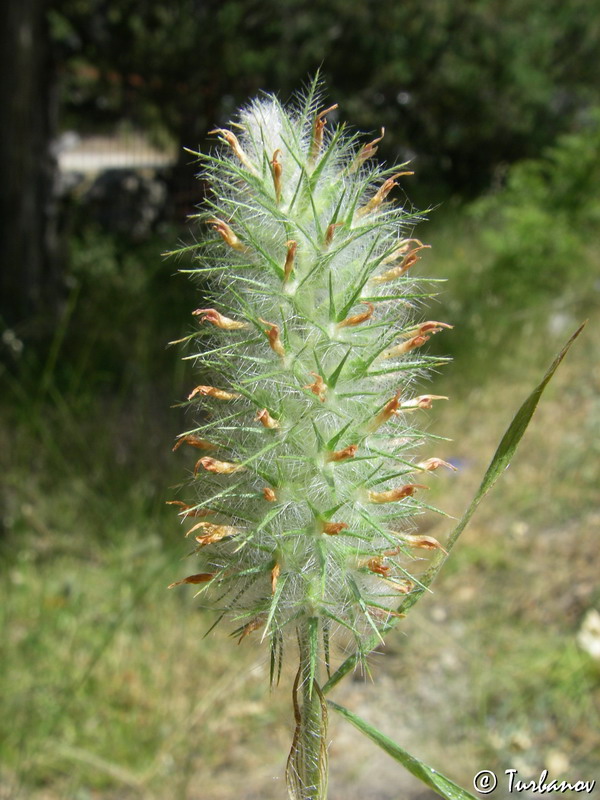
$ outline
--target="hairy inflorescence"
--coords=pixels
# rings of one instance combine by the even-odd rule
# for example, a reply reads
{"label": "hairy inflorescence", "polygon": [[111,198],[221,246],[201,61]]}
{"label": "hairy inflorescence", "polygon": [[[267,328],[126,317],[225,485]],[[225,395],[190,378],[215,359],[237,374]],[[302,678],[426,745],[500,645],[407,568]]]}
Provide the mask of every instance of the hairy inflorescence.
{"label": "hairy inflorescence", "polygon": [[240,640],[254,632],[270,642],[273,674],[278,671],[287,630],[306,642],[312,664],[328,654],[333,635],[362,652],[365,642],[390,623],[401,600],[419,587],[413,564],[427,550],[444,549],[436,539],[416,532],[415,518],[429,507],[424,501],[428,472],[450,465],[435,456],[435,438],[416,429],[420,409],[430,408],[437,395],[419,394],[418,383],[431,368],[445,361],[422,352],[427,340],[450,325],[434,320],[418,320],[418,310],[433,291],[431,284],[415,277],[415,266],[428,246],[412,236],[415,223],[423,217],[398,203],[405,166],[386,168],[372,161],[382,134],[366,144],[343,127],[326,124],[335,106],[322,111],[317,85],[289,108],[270,95],[252,102],[229,127],[213,131],[221,143],[213,154],[198,154],[211,192],[198,218],[207,233],[193,249],[196,261],[192,272],[210,287],[195,315],[197,328],[188,338],[200,381],[187,398],[195,413],[195,427],[181,435],[175,445],[193,449],[198,456],[193,471],[194,500],[175,501],[201,564],[198,572],[176,583],[197,583],[220,618],[229,617]]}

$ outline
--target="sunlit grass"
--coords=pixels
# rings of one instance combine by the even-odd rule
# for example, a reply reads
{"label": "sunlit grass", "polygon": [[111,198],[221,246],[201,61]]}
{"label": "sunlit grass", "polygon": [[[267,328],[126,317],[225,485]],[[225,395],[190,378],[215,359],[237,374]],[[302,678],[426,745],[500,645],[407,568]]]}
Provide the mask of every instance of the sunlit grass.
{"label": "sunlit grass", "polygon": [[83,531],[78,532],[78,551],[63,540],[69,532],[56,533],[52,552],[38,546],[35,536],[27,535],[18,553],[7,558],[9,566],[2,584],[2,692],[5,702],[0,727],[6,783],[13,779],[23,798],[52,788],[59,798],[78,786],[96,790],[120,787],[135,796],[186,797],[186,784],[194,778],[210,786],[219,770],[241,771],[230,759],[246,733],[270,741],[274,711],[267,707],[267,667],[251,647],[238,648],[225,637],[203,638],[210,621],[188,594],[167,592],[166,586],[178,571],[179,550],[165,546],[150,520],[143,535],[129,527],[118,532],[122,543],[108,545],[92,540],[84,546]]}

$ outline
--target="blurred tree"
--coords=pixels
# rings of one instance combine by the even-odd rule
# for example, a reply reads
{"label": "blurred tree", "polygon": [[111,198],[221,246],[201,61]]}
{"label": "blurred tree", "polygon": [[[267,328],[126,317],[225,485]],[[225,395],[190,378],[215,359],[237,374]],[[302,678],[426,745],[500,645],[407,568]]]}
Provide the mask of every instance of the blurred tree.
{"label": "blurred tree", "polygon": [[55,208],[53,199],[54,163],[50,150],[54,108],[45,21],[46,0],[20,0],[2,4],[0,12],[0,106],[3,111],[3,123],[0,127],[0,169],[3,177],[0,186],[0,319],[5,326],[17,328],[20,335],[31,333],[30,322],[39,320],[41,311],[49,321],[56,308],[59,297]]}
{"label": "blurred tree", "polygon": [[426,3],[412,0],[256,0],[58,0],[52,12],[55,33],[66,59],[64,99],[71,112],[85,111],[89,119],[133,113],[134,121],[165,128],[181,143],[195,148],[209,127],[223,121],[238,104],[261,88],[286,96],[322,64],[330,96],[343,103],[345,116],[364,129],[384,124],[389,132],[381,153],[422,157],[421,176],[425,170],[455,192],[474,192],[488,184],[495,165],[534,155],[572,125],[579,109],[598,100],[600,17],[594,4],[584,0],[435,0]]}
{"label": "blurred tree", "polygon": [[[387,135],[379,151],[384,158],[417,158],[421,183],[428,183],[428,198],[442,199],[445,192],[474,193],[488,185],[498,165],[534,156],[576,125],[581,110],[599,102],[600,63],[595,56],[600,46],[600,14],[589,0],[415,0],[173,0],[59,0],[22,0],[2,5],[2,59],[0,98],[6,119],[0,134],[0,154],[4,178],[0,191],[0,242],[2,262],[0,313],[7,324],[16,325],[35,310],[55,308],[60,284],[56,246],[52,159],[48,148],[53,126],[52,58],[59,65],[62,125],[82,128],[126,120],[158,135],[167,134],[179,144],[198,148],[210,128],[224,122],[238,104],[261,88],[278,92],[284,98],[321,65],[331,98],[343,104],[345,116],[364,130],[386,125]],[[189,183],[189,157],[183,153],[176,173]],[[45,28],[50,23],[52,47],[49,53]]]}

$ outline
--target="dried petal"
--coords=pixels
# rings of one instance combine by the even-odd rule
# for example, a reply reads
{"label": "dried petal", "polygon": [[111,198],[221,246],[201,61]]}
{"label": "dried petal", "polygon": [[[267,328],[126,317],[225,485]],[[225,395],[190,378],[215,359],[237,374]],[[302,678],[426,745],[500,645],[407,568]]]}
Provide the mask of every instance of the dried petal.
{"label": "dried petal", "polygon": [[440,466],[444,466],[454,471],[457,471],[457,468],[452,464],[437,457],[433,457],[421,462],[416,465],[418,469],[428,471],[437,470]]}
{"label": "dried petal", "polygon": [[180,580],[173,583],[168,586],[169,589],[183,584],[196,584],[209,582],[211,580],[215,577],[216,573],[201,573],[192,575]]}
{"label": "dried petal", "polygon": [[404,342],[389,349],[382,352],[379,358],[384,359],[396,358],[409,352],[416,348],[420,347],[428,341],[430,337],[428,336],[416,335]]}
{"label": "dried petal", "polygon": [[370,571],[382,576],[387,577],[387,576],[391,570],[390,566],[384,564],[382,557],[378,556],[379,557],[374,557],[360,563],[360,566],[363,566],[369,569]]}
{"label": "dried petal", "polygon": [[428,395],[424,395],[401,402],[401,409],[404,410],[409,411],[417,409],[431,409],[432,405],[432,401],[441,399],[448,400],[448,397],[444,396]]}
{"label": "dried petal", "polygon": [[386,491],[380,492],[368,491],[368,498],[370,502],[379,504],[402,500],[413,495],[417,489],[427,489],[430,487],[416,484],[409,484]]}
{"label": "dried petal", "polygon": [[208,522],[199,522],[190,529],[186,534],[186,538],[195,531],[200,530],[206,531],[204,534],[195,536],[196,541],[202,546],[214,543],[228,537],[236,535],[241,531],[232,526],[216,524]]}
{"label": "dried petal", "polygon": [[269,330],[265,331],[269,341],[272,350],[282,357],[285,357],[285,350],[279,334],[279,326],[273,323],[271,323],[261,318],[258,319],[263,323],[269,326]]}
{"label": "dried petal", "polygon": [[354,457],[358,449],[358,444],[354,444],[348,446],[342,450],[330,452],[326,454],[325,460],[328,462],[338,462],[346,460],[350,458]]}
{"label": "dried petal", "polygon": [[401,276],[407,271],[400,266],[395,267],[395,268],[388,270],[380,275],[370,278],[370,282],[373,283],[380,284],[390,282],[397,278]]}
{"label": "dried petal", "polygon": [[435,321],[427,321],[419,325],[406,335],[408,336],[429,334],[433,335],[439,332],[443,329],[453,329],[452,325],[446,323]]}
{"label": "dried petal", "polygon": [[246,169],[254,175],[258,177],[258,173],[239,143],[237,138],[234,133],[226,129],[218,128],[209,132],[209,135],[217,134],[221,135],[222,139],[229,145],[236,156]]}
{"label": "dried petal", "polygon": [[327,394],[327,387],[322,377],[318,374],[314,372],[310,372],[309,374],[315,377],[315,381],[311,384],[303,387],[305,389],[310,389],[310,391],[318,397],[321,402],[325,402]]}
{"label": "dried petal", "polygon": [[229,526],[219,526],[223,529],[219,532],[216,531],[212,533],[201,536],[196,536],[195,539],[198,544],[202,547],[220,541],[224,538],[234,535],[240,531],[230,527],[229,533],[223,530]]}
{"label": "dried petal", "polygon": [[270,161],[271,166],[276,199],[276,203],[279,204],[281,199],[281,186],[282,166],[278,159],[281,153],[281,149],[276,149],[273,154],[271,162]]}
{"label": "dried petal", "polygon": [[220,234],[225,243],[234,249],[240,252],[246,252],[248,248],[241,242],[228,224],[223,221],[216,218],[208,220],[208,224],[210,224],[216,232]]}
{"label": "dried petal", "polygon": [[337,227],[343,227],[345,222],[338,222],[329,224],[326,230],[325,239],[325,246],[329,246],[332,241]]}
{"label": "dried petal", "polygon": [[397,415],[400,405],[399,397],[401,392],[397,392],[396,394],[374,418],[369,424],[367,428],[370,432],[374,432],[394,415]]}
{"label": "dried petal", "polygon": [[384,583],[392,588],[396,591],[402,594],[408,594],[414,589],[415,585],[413,582],[407,579],[383,579]]}
{"label": "dried petal", "polygon": [[189,400],[193,399],[196,395],[207,396],[222,400],[232,400],[237,399],[242,395],[230,392],[207,385],[199,385],[192,390],[187,399]]}
{"label": "dried petal", "polygon": [[250,327],[246,322],[236,321],[223,315],[212,307],[207,309],[198,309],[192,312],[193,316],[200,316],[199,322],[207,321],[224,330],[236,330]]}
{"label": "dried petal", "polygon": [[386,128],[382,127],[380,136],[372,141],[364,145],[352,163],[348,170],[348,174],[352,174],[358,170],[367,160],[375,155],[378,149],[377,145],[384,137]]}
{"label": "dried petal", "polygon": [[260,421],[265,428],[272,429],[276,429],[280,427],[279,422],[271,416],[266,408],[262,408],[264,409],[258,411],[255,418],[255,421]]}
{"label": "dried petal", "polygon": [[281,571],[281,567],[277,562],[271,570],[271,590],[273,595],[276,590],[277,582]]}
{"label": "dried petal", "polygon": [[386,264],[395,262],[404,257],[409,249],[411,243],[417,244],[419,249],[430,246],[423,245],[421,241],[415,238],[411,238],[409,239],[404,239],[400,240],[398,245],[394,249],[391,254],[384,258],[381,263]]}
{"label": "dried petal", "polygon": [[386,283],[404,275],[420,258],[417,254],[420,250],[429,248],[429,245],[421,245],[406,254],[400,264],[378,276],[372,277],[369,282],[376,283]]}
{"label": "dried petal", "polygon": [[194,475],[197,475],[200,466],[201,466],[208,471],[219,474],[231,474],[244,469],[243,465],[235,464],[230,462],[220,461],[207,456],[198,460],[194,468]]}
{"label": "dried petal", "polygon": [[380,206],[392,189],[398,185],[394,178],[390,176],[379,188],[376,193],[366,204],[357,211],[357,216],[363,216],[373,212],[375,210]]}
{"label": "dried petal", "polygon": [[210,532],[212,528],[220,526],[204,521],[194,524],[186,533],[185,536],[186,538],[198,530],[206,530]]}
{"label": "dried petal", "polygon": [[257,617],[244,626],[240,637],[238,641],[238,644],[252,632],[258,629],[263,625],[264,621],[261,617]]}
{"label": "dried petal", "polygon": [[269,487],[265,487],[263,490],[263,496],[266,501],[271,502],[275,502],[277,498],[274,490],[273,489]]}
{"label": "dried petal", "polygon": [[323,533],[330,535],[338,535],[341,531],[346,529],[349,527],[347,523],[341,522],[336,523],[332,522],[327,523],[322,523],[322,529]]}
{"label": "dried petal", "polygon": [[313,128],[313,134],[310,151],[309,161],[313,163],[319,155],[323,141],[323,132],[327,121],[325,115],[338,108],[338,104],[334,104],[328,108],[318,113],[315,118]]}
{"label": "dried petal", "polygon": [[[372,615],[384,621],[390,617],[399,618],[397,619],[405,618],[407,615],[396,611],[392,609],[386,609],[368,604]],[[386,583],[391,583],[391,581],[381,578]]]}
{"label": "dried petal", "polygon": [[181,445],[186,444],[199,449],[214,449],[215,445],[193,434],[188,434],[178,438],[172,450],[172,451],[176,451]]}
{"label": "dried petal", "polygon": [[288,281],[292,272],[297,248],[297,242],[293,240],[289,240],[286,244],[287,250],[286,258],[284,266],[284,283]]}
{"label": "dried petal", "polygon": [[383,202],[394,187],[399,186],[395,179],[402,176],[415,174],[410,171],[404,171],[395,174],[386,180],[379,188],[374,196],[361,208],[357,212],[357,216],[361,217],[371,213],[377,209]]}
{"label": "dried petal", "polygon": [[[169,501],[165,501],[165,504],[178,506],[180,508],[184,511],[188,510],[189,509],[193,507],[179,500],[171,500]],[[182,512],[177,512],[180,513]]]}
{"label": "dried petal", "polygon": [[178,506],[181,510],[177,513],[185,518],[192,517],[203,517],[214,513],[211,509],[201,508],[196,508],[181,501],[175,500],[171,501],[166,501],[166,504]]}
{"label": "dried petal", "polygon": [[420,548],[429,550],[438,549],[447,555],[448,553],[438,540],[433,537],[424,535],[407,535],[402,535],[402,540],[410,547]]}
{"label": "dried petal", "polygon": [[337,328],[351,327],[358,325],[367,320],[370,319],[374,311],[374,304],[367,302],[364,304],[367,306],[368,310],[359,314],[348,317],[344,320],[337,324]]}

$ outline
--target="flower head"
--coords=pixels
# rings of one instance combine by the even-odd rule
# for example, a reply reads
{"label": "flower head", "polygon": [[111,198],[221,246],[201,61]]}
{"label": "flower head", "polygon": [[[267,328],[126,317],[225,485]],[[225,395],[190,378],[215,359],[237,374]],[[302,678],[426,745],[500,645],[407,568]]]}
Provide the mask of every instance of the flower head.
{"label": "flower head", "polygon": [[412,481],[442,466],[452,466],[438,458],[419,459],[412,445],[419,440],[414,413],[430,407],[436,395],[411,396],[417,379],[441,361],[423,352],[429,337],[452,326],[440,321],[415,321],[413,298],[427,293],[413,273],[427,246],[411,235],[419,216],[402,207],[396,190],[400,179],[409,174],[402,166],[386,170],[372,160],[383,134],[365,145],[326,122],[335,105],[323,110],[314,87],[306,98],[286,109],[272,96],[254,101],[240,112],[239,134],[217,128],[222,147],[205,158],[204,178],[213,186],[207,223],[215,233],[197,251],[198,270],[212,278],[211,297],[194,313],[211,333],[210,346],[195,355],[202,381],[187,397],[197,412],[198,426],[176,442],[212,452],[199,458],[194,469],[195,503],[178,506],[183,517],[212,515],[191,527],[202,572],[183,580],[209,593],[221,615],[236,621],[240,640],[259,628],[276,652],[286,632],[314,630],[327,637],[338,631],[350,632],[359,651],[369,632],[382,629],[397,612],[398,596],[409,594],[419,582],[410,572],[428,550],[444,549],[438,541],[415,531],[415,516],[423,512],[422,491],[428,487]]}

